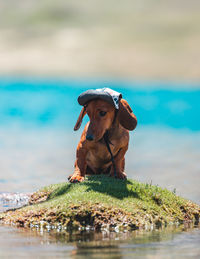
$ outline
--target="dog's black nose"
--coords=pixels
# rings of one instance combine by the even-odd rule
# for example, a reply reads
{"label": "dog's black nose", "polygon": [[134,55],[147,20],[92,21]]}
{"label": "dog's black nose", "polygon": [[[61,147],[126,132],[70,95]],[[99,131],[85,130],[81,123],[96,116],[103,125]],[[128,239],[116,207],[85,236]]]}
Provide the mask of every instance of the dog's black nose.
{"label": "dog's black nose", "polygon": [[86,139],[90,141],[92,141],[94,139],[93,136],[94,135],[86,135]]}

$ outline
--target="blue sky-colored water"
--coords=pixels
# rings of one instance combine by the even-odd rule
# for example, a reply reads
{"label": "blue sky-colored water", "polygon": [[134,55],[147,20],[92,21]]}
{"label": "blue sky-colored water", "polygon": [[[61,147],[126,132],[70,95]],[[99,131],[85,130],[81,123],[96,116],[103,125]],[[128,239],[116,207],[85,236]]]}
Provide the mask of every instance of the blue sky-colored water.
{"label": "blue sky-colored water", "polygon": [[194,131],[200,131],[200,90],[196,89],[191,89],[191,85],[184,84],[181,89],[181,83],[177,84],[168,83],[157,83],[154,88],[154,83],[128,82],[119,81],[117,82],[109,82],[101,80],[72,80],[18,79],[9,79],[2,78],[0,81],[0,126],[10,125],[14,123],[25,126],[33,126],[42,127],[46,126],[55,127],[72,128],[76,120],[81,108],[77,102],[77,98],[80,93],[88,89],[94,88],[109,87],[122,93],[124,98],[128,101],[138,119],[139,125],[165,126],[178,129],[188,129]]}
{"label": "blue sky-colored water", "polygon": [[129,178],[149,183],[149,181],[172,190],[176,188],[178,194],[195,201],[199,202],[199,187],[200,127],[199,113],[200,109],[200,88],[185,84],[142,82],[134,82],[99,80],[74,80],[11,78],[0,78],[0,155],[1,159],[0,168],[0,191],[17,192],[33,191],[45,185],[65,181],[69,174],[73,173],[73,167],[75,159],[76,149],[82,130],[87,120],[87,115],[80,131],[72,132],[81,108],[77,101],[78,95],[87,89],[105,87],[109,87],[121,92],[132,108],[138,119],[138,125],[135,131],[130,133],[129,149],[126,155],[126,172]]}

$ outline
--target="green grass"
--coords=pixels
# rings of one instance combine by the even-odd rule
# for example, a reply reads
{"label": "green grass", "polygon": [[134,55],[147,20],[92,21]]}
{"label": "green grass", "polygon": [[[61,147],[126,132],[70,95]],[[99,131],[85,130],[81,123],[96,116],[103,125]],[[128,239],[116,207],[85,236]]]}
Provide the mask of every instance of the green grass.
{"label": "green grass", "polygon": [[132,180],[123,181],[105,176],[90,176],[87,180],[82,183],[75,184],[65,183],[57,184],[46,187],[33,194],[30,201],[31,205],[18,209],[8,211],[0,216],[2,222],[7,223],[13,223],[22,226],[56,226],[61,228],[70,229],[84,228],[88,226],[96,229],[101,228],[114,228],[118,227],[132,229],[144,228],[152,225],[161,226],[171,223],[196,222],[199,221],[200,210],[199,206],[193,203],[175,195],[174,193],[160,187],[142,183]]}

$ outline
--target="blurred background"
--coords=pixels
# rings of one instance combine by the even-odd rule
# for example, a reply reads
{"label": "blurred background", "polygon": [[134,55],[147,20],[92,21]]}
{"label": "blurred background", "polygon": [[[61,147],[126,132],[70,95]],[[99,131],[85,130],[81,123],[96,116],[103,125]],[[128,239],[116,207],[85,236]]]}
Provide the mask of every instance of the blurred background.
{"label": "blurred background", "polygon": [[67,180],[67,176],[72,173],[75,159],[75,152],[83,127],[77,132],[72,131],[81,108],[76,101],[81,92],[91,88],[109,87],[121,92],[132,108],[138,119],[138,126],[131,136],[130,145],[126,158],[126,170],[128,177],[145,182],[159,185],[196,202],[200,202],[199,174],[200,170],[199,160],[200,156],[200,122],[199,118],[200,108],[200,1],[196,0],[147,0],[100,1],[92,0],[79,1],[65,0],[20,0],[0,0],[0,192],[31,192],[45,185]]}

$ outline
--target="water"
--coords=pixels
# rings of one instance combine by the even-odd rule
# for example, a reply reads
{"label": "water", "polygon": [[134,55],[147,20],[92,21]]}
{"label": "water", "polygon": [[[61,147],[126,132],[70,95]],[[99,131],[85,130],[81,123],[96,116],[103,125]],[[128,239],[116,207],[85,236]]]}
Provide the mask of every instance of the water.
{"label": "water", "polygon": [[15,208],[19,208],[25,205],[27,205],[31,195],[31,193],[9,193],[3,192],[5,193],[0,193],[0,212],[6,211],[6,210]]}
{"label": "water", "polygon": [[[42,186],[58,182],[66,181],[68,175],[73,172],[73,165],[75,158],[75,150],[83,127],[77,132],[73,132],[73,128],[81,108],[77,103],[77,96],[83,91],[90,88],[97,88],[108,86],[122,93],[124,98],[128,100],[138,119],[138,127],[131,135],[129,148],[126,158],[126,172],[128,177],[141,181],[160,185],[198,203],[200,202],[199,174],[200,170],[199,162],[200,152],[200,122],[199,118],[200,104],[200,91],[198,87],[187,84],[173,84],[130,82],[122,82],[90,80],[81,81],[75,80],[16,79],[1,78],[0,83],[0,188],[0,211],[17,206],[27,201],[25,197]],[[131,236],[110,234],[84,233],[69,237],[18,229],[1,226],[0,257],[14,257],[15,254],[32,257],[38,256],[45,257],[68,257],[83,258],[81,257],[99,258],[103,255],[110,258],[150,257],[157,258],[179,258],[181,254],[186,257],[198,257],[199,253],[198,244],[200,240],[200,229],[155,231]],[[87,121],[85,117],[83,124]]]}
{"label": "water", "polygon": [[67,234],[29,230],[25,229],[15,229],[8,227],[0,227],[0,258],[72,258],[152,258],[199,258],[200,254],[200,249],[199,245],[200,239],[200,229],[188,229],[183,227],[177,228],[169,228],[162,230],[154,230],[150,232],[135,231],[131,233],[109,233],[105,232],[101,233],[87,232],[69,233]]}

